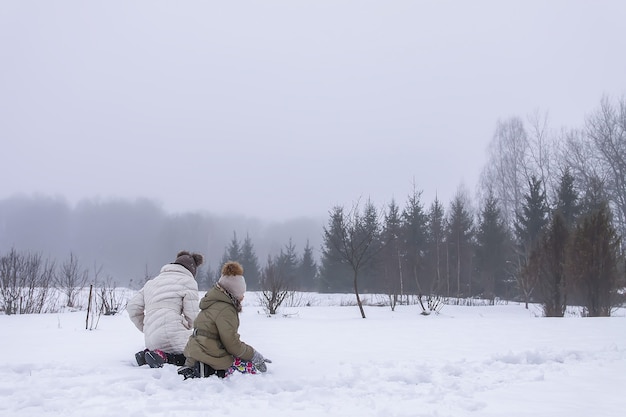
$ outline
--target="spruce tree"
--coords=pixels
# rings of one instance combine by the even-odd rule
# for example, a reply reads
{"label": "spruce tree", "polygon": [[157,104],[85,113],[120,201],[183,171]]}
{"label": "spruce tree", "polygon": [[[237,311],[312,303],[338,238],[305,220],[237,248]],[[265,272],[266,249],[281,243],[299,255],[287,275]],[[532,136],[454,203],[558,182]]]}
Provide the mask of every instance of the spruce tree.
{"label": "spruce tree", "polygon": [[352,284],[351,277],[351,268],[341,253],[339,247],[332,242],[341,241],[344,230],[344,208],[340,206],[336,206],[331,210],[328,225],[324,227],[324,234],[319,275],[320,281],[319,291],[324,292],[350,292]]}
{"label": "spruce tree", "polygon": [[426,259],[428,259],[428,263],[426,276],[431,278],[429,285],[429,294],[449,295],[450,291],[449,280],[447,280],[447,273],[445,269],[445,264],[446,256],[444,244],[445,240],[445,210],[440,202],[436,197],[429,210],[428,215]]}
{"label": "spruce tree", "polygon": [[538,281],[538,271],[534,268],[536,264],[531,265],[527,263],[531,254],[538,242],[548,222],[548,214],[549,210],[547,205],[545,192],[541,181],[533,175],[529,181],[529,191],[524,197],[521,212],[517,213],[515,225],[515,232],[517,240],[517,266],[516,277],[519,288],[524,297],[526,309],[527,308]]}
{"label": "spruce tree", "polygon": [[576,228],[572,240],[572,246],[569,255],[568,271],[582,294],[586,315],[591,317],[604,316],[610,316],[611,312],[617,301],[618,266],[620,241],[612,224],[610,210],[605,202],[584,216],[582,220]]}
{"label": "spruce tree", "polygon": [[297,272],[301,282],[301,291],[314,291],[318,290],[318,284],[317,280],[318,268],[314,258],[313,249],[310,245],[308,240],[307,240],[302,256],[299,261]]}
{"label": "spruce tree", "polygon": [[457,195],[453,200],[450,207],[446,228],[447,258],[449,277],[454,284],[455,292],[456,297],[469,296],[473,296],[471,283],[472,271],[471,272],[473,255],[472,251],[473,231],[473,219],[461,195]]}
{"label": "spruce tree", "polygon": [[280,252],[279,256],[275,258],[276,263],[284,282],[287,283],[290,290],[299,290],[301,284],[297,273],[298,259],[295,246],[290,238],[288,243]]}
{"label": "spruce tree", "polygon": [[578,194],[575,189],[574,184],[574,178],[568,168],[562,174],[557,192],[557,200],[555,208],[555,211],[560,212],[567,228],[571,229],[574,225],[581,211],[581,207]]}
{"label": "spruce tree", "polygon": [[261,273],[258,258],[255,252],[254,246],[249,235],[247,235],[240,249],[240,263],[244,269],[244,273],[248,289],[252,291],[256,291],[260,290],[260,277]]}
{"label": "spruce tree", "polygon": [[384,290],[384,282],[380,279],[381,261],[381,252],[383,245],[381,238],[382,225],[381,224],[381,214],[368,198],[363,208],[363,213],[358,217],[359,221],[356,237],[358,241],[365,242],[369,242],[363,254],[363,262],[360,268],[360,273],[359,284],[364,292],[377,293]]}
{"label": "spruce tree", "polygon": [[533,247],[539,239],[543,230],[548,222],[548,216],[549,210],[544,189],[541,181],[533,175],[529,181],[529,192],[524,196],[521,211],[517,213],[515,227],[516,237],[524,255],[528,255]]}
{"label": "spruce tree", "polygon": [[428,221],[428,217],[424,210],[422,202],[420,201],[421,193],[415,190],[409,195],[407,203],[402,213],[401,236],[402,244],[401,249],[403,256],[403,262],[402,269],[404,275],[405,271],[409,282],[418,294],[425,294],[430,292],[430,283],[425,273],[425,254],[427,242],[428,231],[427,227]]}
{"label": "spruce tree", "polygon": [[404,278],[402,273],[401,230],[401,224],[400,211],[398,205],[392,200],[385,215],[383,229],[381,236],[383,248],[381,255],[381,274],[384,284],[384,292],[390,296],[392,309],[394,308],[398,298],[405,294],[405,289]]}
{"label": "spruce tree", "polygon": [[222,267],[226,262],[233,261],[240,262],[242,253],[240,244],[237,238],[236,232],[234,230],[233,234],[233,238],[229,244],[225,249],[225,251],[222,257],[221,263],[219,267],[220,273]]}
{"label": "spruce tree", "polygon": [[497,200],[491,192],[486,199],[479,215],[479,223],[476,235],[476,266],[483,297],[489,299],[493,305],[496,297],[509,298],[508,288],[510,284],[507,280],[507,266],[510,256],[512,244],[509,231],[501,214]]}
{"label": "spruce tree", "polygon": [[539,244],[533,248],[528,262],[529,268],[535,271],[538,276],[538,298],[543,307],[545,317],[563,317],[567,304],[566,258],[570,233],[564,216],[561,211],[555,211],[549,226],[541,238]]}

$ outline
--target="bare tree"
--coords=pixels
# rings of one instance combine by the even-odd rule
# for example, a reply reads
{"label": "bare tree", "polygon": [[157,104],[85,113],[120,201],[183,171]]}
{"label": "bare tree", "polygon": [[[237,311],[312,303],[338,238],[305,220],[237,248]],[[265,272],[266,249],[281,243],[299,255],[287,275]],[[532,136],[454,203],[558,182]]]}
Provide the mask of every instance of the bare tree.
{"label": "bare tree", "polygon": [[101,281],[99,284],[99,303],[98,308],[104,316],[110,315],[114,315],[124,310],[127,303],[126,291],[117,288],[116,282],[109,276],[106,280]]}
{"label": "bare tree", "polygon": [[262,269],[260,278],[261,284],[261,291],[259,295],[259,301],[269,315],[275,315],[278,309],[288,296],[292,296],[294,292],[291,287],[291,283],[288,274],[285,273],[283,266],[278,259],[273,259],[269,254],[266,266]]}
{"label": "bare tree", "polygon": [[56,275],[55,284],[66,296],[67,298],[66,306],[71,308],[78,307],[77,302],[77,298],[81,291],[85,288],[88,278],[88,269],[81,269],[81,267],[77,257],[72,253],[70,253],[70,257],[61,265],[59,273]]}
{"label": "bare tree", "polygon": [[598,179],[602,179],[601,168],[601,162],[591,142],[585,139],[584,131],[579,129],[570,129],[562,131],[559,151],[560,155],[559,159],[562,161],[563,166],[561,170],[569,169],[582,190],[588,189],[590,184]]}
{"label": "bare tree", "polygon": [[549,118],[547,113],[542,113],[536,110],[527,117],[529,125],[528,132],[528,143],[529,147],[528,154],[528,161],[529,167],[528,172],[532,173],[542,181],[546,192],[550,189],[557,189],[556,180],[554,168],[557,143],[549,128]]}
{"label": "bare tree", "polygon": [[626,97],[622,97],[617,103],[612,103],[608,97],[603,97],[598,109],[587,117],[583,129],[565,131],[562,136],[560,153],[565,164],[569,168],[581,190],[587,190],[594,187],[594,182],[600,181],[604,185],[609,201],[609,206],[615,217],[613,219],[621,235],[626,235]]}
{"label": "bare tree", "polygon": [[90,330],[96,329],[102,315],[114,315],[124,310],[126,307],[128,300],[126,289],[118,289],[115,281],[109,276],[104,280],[100,280],[100,275],[102,271],[102,267],[94,264],[94,280],[96,283],[95,293],[93,292],[94,286],[93,284],[90,285],[87,315],[86,328]]}
{"label": "bare tree", "polygon": [[336,211],[339,215],[339,221],[341,226],[337,232],[331,234],[325,227],[325,241],[332,246],[342,259],[351,267],[353,274],[353,286],[357,302],[362,318],[366,318],[358,288],[359,274],[362,268],[374,259],[381,247],[376,244],[379,243],[381,228],[381,218],[382,212],[379,214],[368,199],[362,215],[359,210],[359,202],[355,203],[350,212],[345,213],[341,207]]}
{"label": "bare tree", "polygon": [[423,296],[419,294],[418,301],[420,306],[422,310],[421,315],[429,315],[434,312],[434,313],[439,314],[444,305],[443,297],[439,296],[430,295],[426,297],[426,306],[422,300]]}
{"label": "bare tree", "polygon": [[14,248],[8,254],[0,258],[0,307],[7,315],[14,314],[26,314],[41,313],[54,308],[51,295],[50,288],[55,276],[55,266],[53,262],[43,261],[40,254],[19,254]]}
{"label": "bare tree", "polygon": [[605,96],[601,101],[600,107],[597,111],[587,118],[585,132],[587,137],[593,143],[601,162],[601,169],[611,205],[615,208],[614,212],[617,216],[617,222],[621,235],[626,235],[626,97],[624,97],[615,105]]}
{"label": "bare tree", "polygon": [[502,214],[506,224],[510,227],[514,223],[515,215],[520,209],[523,199],[523,195],[530,177],[529,170],[529,140],[523,122],[520,118],[515,117],[505,121],[498,121],[494,135],[490,144],[488,161],[481,175],[482,189],[492,192],[502,207]]}

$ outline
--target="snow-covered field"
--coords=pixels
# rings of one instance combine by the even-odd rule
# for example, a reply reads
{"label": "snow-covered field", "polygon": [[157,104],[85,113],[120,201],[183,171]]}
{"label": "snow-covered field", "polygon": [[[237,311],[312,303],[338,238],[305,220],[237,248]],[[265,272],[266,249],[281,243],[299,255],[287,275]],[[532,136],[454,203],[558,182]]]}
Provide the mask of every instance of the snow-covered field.
{"label": "snow-covered field", "polygon": [[241,316],[241,338],[273,361],[265,375],[237,375],[225,380],[214,378],[183,381],[171,364],[159,370],[135,366],[133,354],[143,348],[143,336],[131,323],[125,312],[115,316],[102,317],[96,330],[85,330],[85,312],[74,312],[42,315],[0,316],[0,417],[89,416],[253,416],[257,417],[302,416],[438,416],[487,416],[614,417],[626,415],[626,312],[620,309],[613,318],[541,318],[535,306],[528,310],[517,304],[477,307],[445,306],[440,315],[422,316],[418,306],[399,306],[394,313],[387,307],[366,307],[367,319],[362,319],[356,306],[341,306],[331,297],[319,295],[311,307],[291,307],[268,319],[250,295]]}

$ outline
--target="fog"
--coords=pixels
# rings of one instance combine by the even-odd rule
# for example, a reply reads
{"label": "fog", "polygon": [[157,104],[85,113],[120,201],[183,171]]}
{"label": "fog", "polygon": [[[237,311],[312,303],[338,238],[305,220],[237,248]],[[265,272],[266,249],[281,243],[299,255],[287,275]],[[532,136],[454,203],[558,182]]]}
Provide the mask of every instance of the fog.
{"label": "fog", "polygon": [[427,201],[449,201],[461,183],[473,191],[498,120],[539,111],[549,113],[552,128],[579,125],[604,94],[620,96],[626,92],[626,26],[626,2],[619,0],[579,1],[434,1],[284,0],[228,2],[140,0],[77,1],[73,0],[4,0],[0,2],[0,136],[2,151],[0,199],[19,193],[63,196],[73,205],[85,199],[150,198],[170,213],[205,211],[222,216],[239,215],[280,222],[297,217],[323,217],[334,204],[347,205],[360,198],[370,198],[377,206],[406,197],[415,182]]}
{"label": "fog", "polygon": [[0,153],[0,253],[11,248],[36,251],[61,261],[73,251],[85,266],[103,265],[103,272],[123,281],[154,273],[181,249],[202,251],[214,268],[235,231],[241,241],[249,234],[261,263],[292,239],[299,253],[308,239],[319,257],[322,228],[329,210],[336,205],[347,207],[368,198],[379,208],[395,199],[400,205],[415,187],[427,204],[437,198],[446,205],[461,185],[474,193],[498,120],[539,112],[548,115],[551,135],[564,127],[577,128],[604,95],[619,96],[626,93],[626,2],[621,0],[521,1],[313,1],[226,2],[139,0],[82,1],[4,0],[0,2]]}
{"label": "fog", "polygon": [[261,266],[265,264],[268,255],[277,255],[291,240],[300,256],[307,242],[314,250],[315,255],[319,256],[325,219],[300,218],[282,222],[270,222],[239,216],[220,216],[208,213],[168,214],[154,201],[144,199],[132,200],[83,200],[73,207],[64,198],[36,197],[16,197],[0,200],[0,256],[12,249],[23,252],[40,253],[43,257],[60,263],[69,258],[70,252],[77,256],[82,267],[88,269],[93,281],[96,270],[101,269],[99,280],[110,278],[120,285],[142,282],[148,276],[155,276],[162,265],[174,261],[176,253],[181,250],[197,251],[206,257],[206,267],[216,270],[227,246],[232,240],[235,233],[240,244],[248,235],[253,244]]}

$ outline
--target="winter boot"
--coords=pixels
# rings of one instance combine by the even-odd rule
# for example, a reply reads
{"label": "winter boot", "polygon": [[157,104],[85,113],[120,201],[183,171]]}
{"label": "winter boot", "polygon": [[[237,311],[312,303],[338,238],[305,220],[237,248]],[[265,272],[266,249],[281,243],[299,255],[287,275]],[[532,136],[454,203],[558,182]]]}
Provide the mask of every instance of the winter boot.
{"label": "winter boot", "polygon": [[136,353],[135,356],[136,361],[139,367],[140,366],[144,365],[147,363],[145,357],[146,352],[148,352],[148,349],[143,349],[145,350]]}
{"label": "winter boot", "polygon": [[197,377],[195,373],[193,368],[188,366],[181,366],[177,371],[178,374],[184,377],[184,380],[191,378],[195,378]]}
{"label": "winter boot", "polygon": [[158,349],[153,351],[147,351],[145,354],[145,360],[148,365],[152,368],[159,368],[163,367],[163,364],[167,362],[167,358],[166,353]]}
{"label": "winter boot", "polygon": [[166,353],[167,361],[168,364],[172,364],[178,366],[183,366],[185,363],[186,357],[182,354],[178,354]]}
{"label": "winter boot", "polygon": [[216,374],[219,378],[223,378],[227,375],[225,370],[217,370],[207,364],[200,362],[196,362],[194,369],[194,373],[197,377],[206,378]]}

